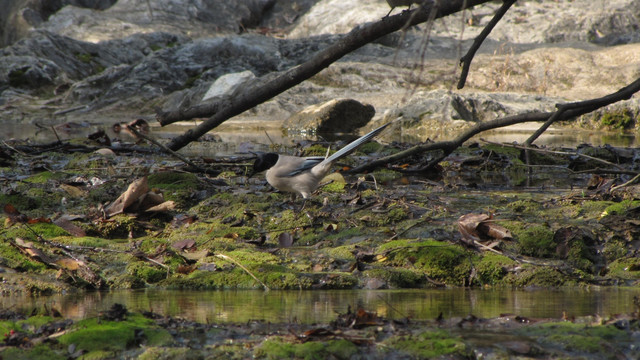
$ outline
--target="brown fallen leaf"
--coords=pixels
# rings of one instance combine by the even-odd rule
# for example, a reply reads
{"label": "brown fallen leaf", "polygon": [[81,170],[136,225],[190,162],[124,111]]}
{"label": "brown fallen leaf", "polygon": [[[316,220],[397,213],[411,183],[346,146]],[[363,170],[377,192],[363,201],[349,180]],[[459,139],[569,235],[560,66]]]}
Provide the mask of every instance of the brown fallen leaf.
{"label": "brown fallen leaf", "polygon": [[195,244],[195,240],[191,239],[185,239],[178,241],[171,244],[171,247],[177,250],[183,250],[192,248]]}
{"label": "brown fallen leaf", "polygon": [[66,231],[70,234],[77,237],[82,237],[86,236],[86,232],[80,227],[76,225],[71,221],[66,218],[68,217],[62,216],[54,221],[53,223]]}
{"label": "brown fallen leaf", "polygon": [[484,221],[491,219],[490,215],[485,214],[470,213],[461,216],[458,220],[458,228],[464,242],[471,245],[476,241],[480,241],[480,235],[477,230],[478,225]]}
{"label": "brown fallen leaf", "polygon": [[148,187],[147,178],[146,176],[136,180],[130,184],[127,190],[122,194],[115,201],[105,208],[105,212],[108,217],[118,214],[123,213],[125,209],[132,205],[135,202],[143,195],[149,191]]}
{"label": "brown fallen leaf", "polygon": [[497,240],[511,239],[513,237],[510,231],[502,226],[498,225],[491,221],[486,221],[479,224],[477,228],[478,232],[481,234]]}

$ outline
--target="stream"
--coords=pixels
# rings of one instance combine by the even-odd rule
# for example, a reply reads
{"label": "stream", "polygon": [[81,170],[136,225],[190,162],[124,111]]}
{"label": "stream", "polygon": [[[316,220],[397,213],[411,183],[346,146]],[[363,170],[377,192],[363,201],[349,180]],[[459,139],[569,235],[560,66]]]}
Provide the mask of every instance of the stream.
{"label": "stream", "polygon": [[284,323],[293,322],[306,324],[327,323],[335,319],[338,313],[346,313],[349,307],[353,309],[362,308],[390,319],[409,318],[417,320],[433,320],[442,312],[444,318],[464,317],[470,314],[484,318],[498,317],[502,314],[512,314],[532,318],[561,318],[564,311],[569,316],[581,317],[591,315],[610,316],[614,314],[631,312],[633,308],[633,296],[640,296],[640,288],[607,287],[557,289],[541,289],[524,290],[504,289],[469,289],[463,288],[412,290],[325,290],[303,291],[260,291],[256,290],[196,291],[172,290],[129,290],[34,297],[14,296],[0,296],[0,308],[29,313],[35,308],[39,309],[45,306],[59,310],[65,318],[79,319],[97,316],[99,312],[107,310],[115,303],[123,304],[131,311],[150,311],[164,315],[179,317],[203,323],[244,323],[251,320],[262,320],[274,323]]}

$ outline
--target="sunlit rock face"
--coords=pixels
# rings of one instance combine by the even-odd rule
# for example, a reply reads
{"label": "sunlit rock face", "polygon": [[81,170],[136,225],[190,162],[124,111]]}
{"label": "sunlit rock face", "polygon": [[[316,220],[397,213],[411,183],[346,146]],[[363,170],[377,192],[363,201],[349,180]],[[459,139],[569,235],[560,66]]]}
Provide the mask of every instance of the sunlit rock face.
{"label": "sunlit rock face", "polygon": [[[20,106],[31,104],[40,97],[56,95],[56,105],[62,110],[86,105],[91,111],[153,113],[156,108],[168,110],[199,105],[210,88],[225,75],[249,72],[256,78],[242,84],[247,88],[264,84],[280,72],[302,63],[337,41],[354,27],[380,19],[390,10],[386,0],[205,0],[196,2],[184,0],[141,1],[137,0],[0,0],[0,89],[0,104],[11,103],[14,107],[2,110],[21,114]],[[624,86],[637,77],[640,0],[564,0],[555,2],[517,1],[483,44],[475,58],[464,91],[454,91],[458,77],[458,59],[493,16],[500,3],[491,2],[459,14],[388,35],[349,54],[308,80],[240,115],[257,121],[286,119],[307,107],[342,98],[351,98],[375,107],[374,123],[400,117],[408,124],[430,129],[435,121],[457,127],[519,110],[512,100],[521,96],[527,111],[542,111],[559,101],[573,101],[603,96]],[[394,10],[392,16],[407,10],[402,7]],[[636,111],[633,102],[625,105]],[[434,92],[446,94],[438,99]],[[214,93],[224,93],[214,87]]]}

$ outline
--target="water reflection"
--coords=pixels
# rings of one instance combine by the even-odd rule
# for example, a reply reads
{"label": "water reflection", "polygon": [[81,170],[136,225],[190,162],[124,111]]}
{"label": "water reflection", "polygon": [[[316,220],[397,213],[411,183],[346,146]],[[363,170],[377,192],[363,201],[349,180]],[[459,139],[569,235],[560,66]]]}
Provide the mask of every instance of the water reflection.
{"label": "water reflection", "polygon": [[74,295],[58,295],[49,297],[31,298],[12,296],[0,297],[0,306],[4,309],[11,309],[29,313],[35,308],[43,309],[45,305],[56,308],[66,317],[77,319],[95,316],[115,303],[124,304],[129,310],[142,311],[147,310],[166,315],[176,316],[205,323],[245,322],[251,320],[263,320],[273,322],[326,323],[334,319],[337,313],[345,313],[350,305],[352,309],[362,307],[388,318],[435,319],[441,311],[446,318],[461,317],[471,314],[481,317],[495,317],[505,313],[537,318],[560,318],[564,312],[573,316],[599,315],[604,316],[633,311],[633,296],[640,296],[640,288],[595,288],[588,290],[583,289],[553,290],[486,290],[464,289],[429,290],[281,291],[202,291],[154,290],[97,292]]}

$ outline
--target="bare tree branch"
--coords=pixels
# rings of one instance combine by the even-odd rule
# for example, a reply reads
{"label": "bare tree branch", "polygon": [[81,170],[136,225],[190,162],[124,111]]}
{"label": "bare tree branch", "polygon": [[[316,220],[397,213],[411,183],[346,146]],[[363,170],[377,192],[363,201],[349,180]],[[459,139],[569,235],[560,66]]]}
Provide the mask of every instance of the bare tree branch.
{"label": "bare tree branch", "polygon": [[462,65],[462,69],[459,81],[457,86],[458,90],[464,87],[471,63],[475,54],[483,42],[493,29],[498,22],[499,22],[509,9],[517,0],[505,0],[502,6],[497,11],[494,16],[474,41],[468,51],[460,60],[460,64]]}
{"label": "bare tree branch", "polygon": [[530,139],[539,132],[541,134],[553,121],[566,120],[588,113],[615,102],[631,98],[634,93],[640,91],[640,77],[633,82],[614,93],[599,98],[577,102],[558,105],[559,110],[555,112],[539,112],[515,115],[479,123],[468,129],[453,140],[435,143],[419,144],[398,153],[377,159],[348,171],[350,173],[359,173],[366,172],[393,162],[399,161],[410,156],[427,151],[441,150],[443,154],[428,164],[410,172],[425,172],[441,161],[470,138],[484,131],[526,122],[535,122],[545,121],[546,127],[541,127]]}
{"label": "bare tree branch", "polygon": [[638,79],[614,93],[605,96],[600,98],[577,102],[555,105],[558,109],[554,115],[550,118],[533,134],[529,137],[525,143],[526,145],[530,145],[554,122],[560,119],[566,111],[581,109],[586,110],[584,113],[590,112],[613,103],[623,100],[630,99],[636,92],[640,91],[640,77]]}
{"label": "bare tree branch", "polygon": [[379,21],[365,24],[354,29],[334,44],[316,54],[307,62],[280,73],[267,75],[249,87],[244,89],[241,94],[235,94],[213,103],[192,108],[186,111],[158,112],[157,117],[162,126],[178,121],[198,117],[211,117],[196,127],[173,139],[167,147],[173,150],[178,150],[230,118],[256,106],[311,77],[349,53],[383,36],[398,30],[407,24],[414,25],[427,21],[434,10],[437,19],[490,1],[491,0],[452,0],[450,1],[435,1],[428,6],[424,6],[412,11],[405,11],[397,15],[386,17]]}

